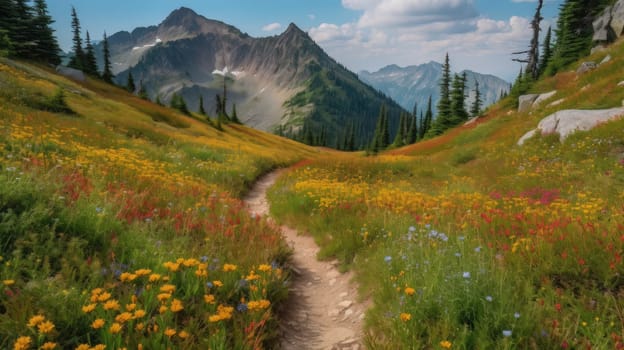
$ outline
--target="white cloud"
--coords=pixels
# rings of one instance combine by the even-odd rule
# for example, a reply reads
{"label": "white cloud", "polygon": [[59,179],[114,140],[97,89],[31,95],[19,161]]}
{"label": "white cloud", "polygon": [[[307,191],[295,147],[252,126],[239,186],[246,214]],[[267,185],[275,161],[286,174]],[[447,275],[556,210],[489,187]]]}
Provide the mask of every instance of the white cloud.
{"label": "white cloud", "polygon": [[271,32],[276,31],[282,28],[282,25],[279,23],[275,22],[266,25],[262,27],[262,30],[266,32]]}
{"label": "white cloud", "polygon": [[529,43],[531,34],[530,19],[521,17],[513,16],[506,20],[496,20],[478,15],[472,0],[342,0],[343,7],[361,12],[360,17],[353,22],[341,24],[323,23],[309,30],[310,36],[338,61],[348,63],[348,67],[353,70],[376,70],[388,64],[415,65],[434,60],[439,62],[443,60],[445,53],[449,53],[454,70],[470,69],[485,73],[495,74],[509,80],[514,77],[519,69],[518,63],[511,61],[511,53],[525,49]]}

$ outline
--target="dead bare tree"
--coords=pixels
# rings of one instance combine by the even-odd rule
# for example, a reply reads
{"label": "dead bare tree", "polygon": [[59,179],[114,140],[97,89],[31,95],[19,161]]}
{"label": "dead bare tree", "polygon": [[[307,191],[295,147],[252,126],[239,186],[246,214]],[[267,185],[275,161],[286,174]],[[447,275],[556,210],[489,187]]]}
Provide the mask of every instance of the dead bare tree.
{"label": "dead bare tree", "polygon": [[531,23],[531,26],[533,30],[533,36],[531,40],[529,50],[517,52],[512,53],[515,55],[527,54],[527,58],[524,59],[514,58],[513,61],[524,63],[527,63],[526,74],[530,74],[533,80],[537,80],[539,73],[539,42],[540,24],[543,18],[541,15],[541,10],[543,6],[543,0],[538,0],[538,5],[533,19]]}

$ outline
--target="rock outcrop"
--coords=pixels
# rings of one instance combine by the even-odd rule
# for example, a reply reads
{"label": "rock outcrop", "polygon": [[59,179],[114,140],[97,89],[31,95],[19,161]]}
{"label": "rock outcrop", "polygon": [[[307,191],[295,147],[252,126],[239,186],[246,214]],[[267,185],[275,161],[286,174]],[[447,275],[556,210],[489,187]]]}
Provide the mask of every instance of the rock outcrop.
{"label": "rock outcrop", "polygon": [[56,72],[59,74],[69,78],[77,81],[84,82],[86,79],[85,74],[80,70],[60,65],[56,67]]}
{"label": "rock outcrop", "polygon": [[519,97],[518,110],[519,113],[525,113],[530,111],[538,106],[545,101],[549,99],[555,95],[557,91],[555,90],[550,92],[542,94],[533,94],[523,95]]}
{"label": "rock outcrop", "polygon": [[527,140],[539,132],[542,136],[557,133],[562,142],[571,134],[577,131],[587,131],[603,123],[624,117],[624,107],[601,110],[562,110],[548,116],[540,121],[536,129],[530,131],[520,138],[517,144],[522,145]]}
{"label": "rock outcrop", "polygon": [[594,20],[593,25],[594,32],[593,41],[598,44],[607,43],[612,42],[624,34],[624,0],[618,0],[615,4],[606,8],[599,17]]}
{"label": "rock outcrop", "polygon": [[581,75],[590,71],[596,69],[597,66],[595,62],[591,61],[587,61],[589,62],[583,62],[577,70],[576,73],[577,75]]}

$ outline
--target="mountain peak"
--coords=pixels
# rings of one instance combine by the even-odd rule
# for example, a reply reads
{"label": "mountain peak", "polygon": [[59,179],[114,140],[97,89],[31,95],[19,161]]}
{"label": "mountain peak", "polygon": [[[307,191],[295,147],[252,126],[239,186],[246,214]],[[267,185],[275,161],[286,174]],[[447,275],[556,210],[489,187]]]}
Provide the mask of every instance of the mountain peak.
{"label": "mountain peak", "polygon": [[196,18],[200,17],[196,12],[189,8],[185,7],[180,7],[170,13],[168,17],[164,20],[162,24],[167,26],[168,25],[182,25],[186,22],[191,21]]}
{"label": "mountain peak", "polygon": [[306,33],[302,30],[294,23],[291,22],[286,30],[282,35],[306,35]]}

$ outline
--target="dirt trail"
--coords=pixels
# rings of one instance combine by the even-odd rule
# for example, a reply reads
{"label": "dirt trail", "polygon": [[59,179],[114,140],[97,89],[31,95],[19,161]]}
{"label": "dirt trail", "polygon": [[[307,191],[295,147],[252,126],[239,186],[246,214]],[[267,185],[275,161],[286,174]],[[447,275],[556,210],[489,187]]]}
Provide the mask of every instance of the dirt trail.
{"label": "dirt trail", "polygon": [[[282,349],[289,350],[323,349],[332,350],[357,350],[364,349],[362,342],[362,328],[365,306],[356,302],[357,286],[351,282],[352,273],[339,273],[336,262],[318,261],[316,257],[319,249],[311,237],[298,235],[296,230],[282,225],[281,229],[285,240],[294,248],[293,265],[294,263],[290,298],[286,306],[288,309],[281,325],[283,336],[281,344]],[[276,171],[261,177],[244,199],[250,212],[260,215],[269,215],[269,208],[266,193],[282,172]]]}

